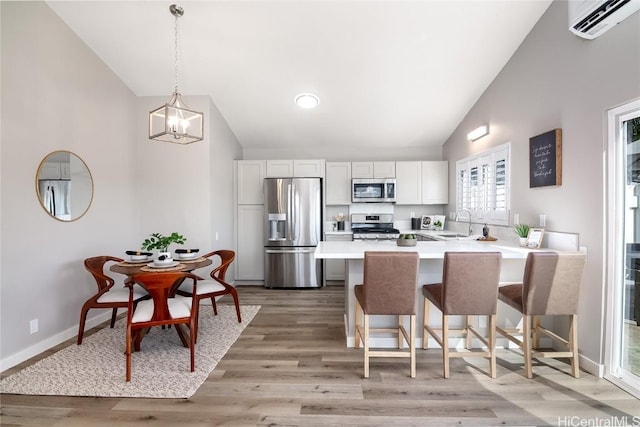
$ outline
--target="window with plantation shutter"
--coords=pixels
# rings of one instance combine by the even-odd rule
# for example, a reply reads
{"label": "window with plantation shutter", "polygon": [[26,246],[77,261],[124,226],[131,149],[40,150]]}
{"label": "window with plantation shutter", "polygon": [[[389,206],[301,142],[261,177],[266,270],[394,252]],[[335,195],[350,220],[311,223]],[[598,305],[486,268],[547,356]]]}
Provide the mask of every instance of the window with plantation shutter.
{"label": "window with plantation shutter", "polygon": [[457,190],[457,209],[466,209],[471,212],[472,222],[483,222],[500,225],[508,225],[510,203],[509,199],[510,191],[510,142],[482,153],[460,160],[456,164]]}

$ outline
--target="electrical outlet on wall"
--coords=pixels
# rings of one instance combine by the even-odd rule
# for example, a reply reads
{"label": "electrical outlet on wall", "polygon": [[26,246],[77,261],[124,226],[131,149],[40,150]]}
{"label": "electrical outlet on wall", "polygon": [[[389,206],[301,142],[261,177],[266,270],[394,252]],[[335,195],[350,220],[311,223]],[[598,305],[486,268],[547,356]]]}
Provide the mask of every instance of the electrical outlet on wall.
{"label": "electrical outlet on wall", "polygon": [[36,318],[37,319],[32,319],[30,322],[30,334],[34,334],[38,332],[39,328],[38,323],[38,319]]}

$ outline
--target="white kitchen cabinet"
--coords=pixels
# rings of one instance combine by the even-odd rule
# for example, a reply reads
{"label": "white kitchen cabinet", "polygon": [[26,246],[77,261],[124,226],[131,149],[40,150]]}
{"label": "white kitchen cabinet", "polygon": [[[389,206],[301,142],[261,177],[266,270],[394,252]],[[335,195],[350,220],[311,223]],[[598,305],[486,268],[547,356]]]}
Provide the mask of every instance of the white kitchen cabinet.
{"label": "white kitchen cabinet", "polygon": [[47,179],[58,180],[62,178],[61,173],[61,163],[57,162],[46,162],[42,164],[38,178],[41,179]]}
{"label": "white kitchen cabinet", "polygon": [[236,263],[237,273],[236,278],[239,280],[264,280],[264,205],[239,205],[237,208],[237,250]]}
{"label": "white kitchen cabinet", "polygon": [[396,178],[396,162],[390,161],[380,161],[378,162],[352,162],[352,178]]}
{"label": "white kitchen cabinet", "polygon": [[293,177],[316,177],[325,178],[325,161],[322,159],[315,159],[311,160],[293,160]]}
{"label": "white kitchen cabinet", "polygon": [[[325,280],[345,280],[345,260],[331,259],[325,259]],[[353,233],[325,233],[325,241],[353,241]]]}
{"label": "white kitchen cabinet", "polygon": [[60,175],[61,179],[71,179],[71,164],[69,163],[60,163]]}
{"label": "white kitchen cabinet", "polygon": [[351,172],[352,178],[373,178],[373,162],[351,162]]}
{"label": "white kitchen cabinet", "polygon": [[266,160],[266,177],[280,178],[295,177],[324,177],[324,160],[320,159],[313,159],[309,160]]}
{"label": "white kitchen cabinet", "polygon": [[396,205],[417,205],[422,204],[422,165],[420,161],[404,161],[400,162],[396,162]]}
{"label": "white kitchen cabinet", "polygon": [[449,193],[448,184],[448,161],[422,161],[422,204],[448,204],[448,197]]}
{"label": "white kitchen cabinet", "polygon": [[263,181],[265,177],[266,163],[264,160],[239,160],[237,163],[237,202],[239,205],[250,204],[263,204]]}
{"label": "white kitchen cabinet", "polygon": [[294,160],[266,160],[266,177],[281,178],[294,177]]}
{"label": "white kitchen cabinet", "polygon": [[326,162],[326,176],[325,180],[326,188],[325,201],[326,205],[351,205],[351,162]]}
{"label": "white kitchen cabinet", "polygon": [[396,178],[396,162],[392,161],[386,161],[384,162],[373,162],[373,178]]}

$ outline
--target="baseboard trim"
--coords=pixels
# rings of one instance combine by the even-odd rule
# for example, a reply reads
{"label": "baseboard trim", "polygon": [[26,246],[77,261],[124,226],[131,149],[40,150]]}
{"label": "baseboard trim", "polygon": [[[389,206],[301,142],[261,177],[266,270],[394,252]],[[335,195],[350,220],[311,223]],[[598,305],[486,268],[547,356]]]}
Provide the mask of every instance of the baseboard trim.
{"label": "baseboard trim", "polygon": [[[5,358],[0,360],[0,372],[3,372],[40,354],[71,338],[77,337],[78,329],[78,325],[77,325],[36,343],[29,347]],[[90,329],[106,321],[110,321],[111,317],[111,310],[96,316],[86,320],[85,331]]]}

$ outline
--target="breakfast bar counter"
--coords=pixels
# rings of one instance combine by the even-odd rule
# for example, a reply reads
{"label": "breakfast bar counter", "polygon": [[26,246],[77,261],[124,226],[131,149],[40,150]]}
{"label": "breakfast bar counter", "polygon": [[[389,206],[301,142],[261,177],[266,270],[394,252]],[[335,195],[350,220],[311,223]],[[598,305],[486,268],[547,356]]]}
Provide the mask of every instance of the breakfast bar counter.
{"label": "breakfast bar counter", "polygon": [[[314,252],[317,259],[344,259],[346,264],[345,275],[345,325],[346,345],[353,348],[355,341],[355,304],[354,287],[363,281],[364,251],[385,251],[418,252],[420,259],[418,286],[416,290],[416,304],[417,324],[416,341],[419,346],[422,341],[422,318],[423,306],[422,285],[441,281],[444,255],[445,251],[497,251],[502,253],[500,282],[522,281],[527,253],[536,250],[514,246],[501,245],[496,242],[486,242],[471,240],[429,241],[419,241],[415,247],[399,247],[394,240],[379,241],[321,241]],[[511,321],[516,325],[520,318],[515,311],[507,307],[500,306],[499,320],[501,324]],[[391,336],[371,339],[372,347],[386,347],[391,348],[397,345],[397,340]],[[371,318],[372,327],[389,326],[393,321],[393,316],[375,316]],[[439,325],[441,317],[437,310],[431,310],[432,325]],[[458,326],[454,321],[452,327]]]}

